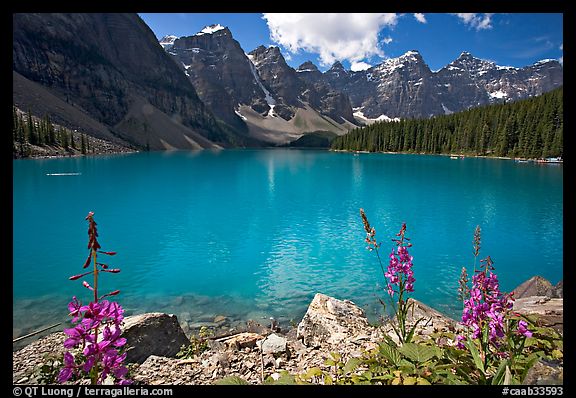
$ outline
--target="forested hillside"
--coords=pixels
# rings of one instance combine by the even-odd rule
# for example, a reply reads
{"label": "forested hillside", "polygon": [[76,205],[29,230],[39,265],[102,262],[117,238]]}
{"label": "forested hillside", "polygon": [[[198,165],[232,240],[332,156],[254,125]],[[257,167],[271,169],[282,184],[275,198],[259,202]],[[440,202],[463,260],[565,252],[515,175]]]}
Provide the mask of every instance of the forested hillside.
{"label": "forested hillside", "polygon": [[563,156],[563,87],[539,96],[507,104],[499,104],[476,108],[462,112],[425,119],[408,119],[395,122],[381,122],[353,130],[347,134],[334,139],[331,148],[337,150],[357,150],[391,152],[427,153],[435,154],[446,153],[513,157],[536,158],[556,156]]}

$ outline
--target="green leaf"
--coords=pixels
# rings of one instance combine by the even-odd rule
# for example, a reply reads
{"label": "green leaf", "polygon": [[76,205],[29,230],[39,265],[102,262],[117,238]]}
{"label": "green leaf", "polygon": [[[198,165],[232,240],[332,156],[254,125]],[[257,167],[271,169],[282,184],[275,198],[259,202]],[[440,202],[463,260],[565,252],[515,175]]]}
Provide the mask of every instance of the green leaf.
{"label": "green leaf", "polygon": [[412,340],[415,330],[417,326],[424,318],[422,317],[418,319],[411,328],[408,334],[405,339],[405,343],[410,343]]}
{"label": "green leaf", "polygon": [[406,385],[415,385],[417,382],[417,378],[415,377],[405,377],[403,381],[403,384]]}
{"label": "green leaf", "polygon": [[505,374],[508,367],[508,361],[506,360],[502,360],[492,380],[492,385],[497,385],[508,384],[504,382],[504,380]]}
{"label": "green leaf", "polygon": [[309,369],[308,370],[304,376],[302,376],[306,379],[309,379],[316,376],[321,376],[323,373],[321,369],[317,367],[313,367]]}
{"label": "green leaf", "polygon": [[240,377],[236,376],[227,376],[222,379],[218,380],[213,384],[217,385],[249,385],[250,383]]}
{"label": "green leaf", "polygon": [[414,343],[406,343],[400,347],[399,350],[402,354],[412,361],[418,363],[423,363],[438,355],[436,347],[428,346],[423,345]]}
{"label": "green leaf", "polygon": [[275,380],[270,376],[267,377],[264,383],[264,384],[277,385],[292,385],[297,384],[294,376],[290,374],[290,373],[286,371],[281,371],[279,379]]}
{"label": "green leaf", "polygon": [[359,358],[350,358],[345,365],[343,369],[344,373],[347,373],[352,372],[357,369],[358,366],[360,365],[361,361]]}
{"label": "green leaf", "polygon": [[480,357],[480,355],[473,341],[468,337],[467,342],[466,340],[466,345],[472,355],[475,364],[477,368],[481,371],[484,376],[485,372],[485,371],[483,362]]}
{"label": "green leaf", "polygon": [[401,354],[400,354],[396,348],[391,346],[387,344],[381,344],[379,348],[379,350],[380,354],[394,366],[398,366],[402,358]]}
{"label": "green leaf", "polygon": [[431,385],[431,383],[426,379],[418,376],[416,384],[419,385]]}
{"label": "green leaf", "polygon": [[398,366],[403,372],[410,373],[416,372],[416,365],[413,363],[404,358],[400,361],[400,362]]}
{"label": "green leaf", "polygon": [[558,350],[559,349],[554,349],[551,354],[554,359],[558,359],[563,358],[563,354],[562,351]]}

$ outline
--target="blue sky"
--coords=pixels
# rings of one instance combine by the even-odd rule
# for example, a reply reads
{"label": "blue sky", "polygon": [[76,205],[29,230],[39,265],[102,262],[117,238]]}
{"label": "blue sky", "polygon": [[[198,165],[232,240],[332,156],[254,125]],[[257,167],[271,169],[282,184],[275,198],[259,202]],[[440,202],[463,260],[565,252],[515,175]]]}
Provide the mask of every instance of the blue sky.
{"label": "blue sky", "polygon": [[171,34],[178,36],[189,36],[198,32],[205,26],[218,23],[229,28],[246,53],[261,45],[278,45],[290,66],[296,67],[309,59],[325,72],[335,60],[341,61],[346,69],[360,70],[377,64],[388,58],[397,57],[410,50],[418,50],[432,70],[437,70],[454,60],[465,50],[479,58],[491,60],[500,65],[523,67],[545,58],[563,59],[563,14],[556,13],[454,14],[429,13],[417,14],[408,13],[400,14],[318,14],[194,13],[139,13],[140,17],[146,22],[158,38]]}

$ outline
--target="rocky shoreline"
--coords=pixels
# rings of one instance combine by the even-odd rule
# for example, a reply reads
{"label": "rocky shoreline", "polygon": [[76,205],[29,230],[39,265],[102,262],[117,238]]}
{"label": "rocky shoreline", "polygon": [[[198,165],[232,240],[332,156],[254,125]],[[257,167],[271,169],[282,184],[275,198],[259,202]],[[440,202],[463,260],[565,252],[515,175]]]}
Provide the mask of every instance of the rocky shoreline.
{"label": "rocky shoreline", "polygon": [[[207,339],[208,349],[190,359],[178,359],[176,355],[182,346],[188,344],[190,340],[181,327],[176,315],[157,313],[140,314],[125,318],[123,336],[127,338],[126,352],[132,378],[136,384],[155,385],[195,385],[212,384],[227,376],[237,376],[252,384],[261,384],[266,378],[279,379],[284,371],[294,374],[301,374],[314,367],[329,370],[325,362],[332,352],[340,353],[344,362],[350,358],[361,356],[363,351],[376,348],[385,335],[397,339],[390,324],[370,325],[363,310],[350,301],[338,299],[317,293],[297,327],[282,331],[273,324],[266,326],[249,320],[244,327],[238,327],[218,336],[212,336]],[[554,287],[542,277],[533,277],[515,289],[516,302],[513,309],[520,314],[536,314],[543,325],[553,327],[563,335],[563,303],[562,282]],[[63,343],[65,336],[61,331],[42,338],[13,353],[13,384],[43,384],[37,369],[51,356],[60,358],[64,351]],[[413,299],[414,309],[409,322],[422,318],[415,335],[415,340],[433,339],[437,346],[456,344],[446,337],[438,337],[438,332],[458,332],[461,327],[458,322]],[[563,367],[538,363],[527,379],[530,384],[563,384]]]}
{"label": "rocky shoreline", "polygon": [[[29,156],[24,157],[20,157],[15,153],[13,153],[13,159],[39,159],[62,158],[103,155],[132,153],[140,151],[93,137],[87,137],[86,139],[89,143],[90,149],[87,153],[83,154],[80,149],[76,149],[70,148],[66,149],[59,146],[55,146],[45,145],[41,146],[26,144],[29,146],[30,152]],[[78,142],[76,147],[80,148]]]}

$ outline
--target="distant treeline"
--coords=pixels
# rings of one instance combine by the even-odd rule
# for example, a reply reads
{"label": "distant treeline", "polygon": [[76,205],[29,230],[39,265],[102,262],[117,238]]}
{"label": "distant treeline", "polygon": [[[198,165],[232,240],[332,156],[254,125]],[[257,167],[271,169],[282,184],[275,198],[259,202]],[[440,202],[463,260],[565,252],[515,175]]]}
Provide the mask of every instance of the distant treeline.
{"label": "distant treeline", "polygon": [[14,157],[28,157],[31,153],[31,146],[54,146],[61,147],[68,151],[79,150],[82,154],[86,154],[90,149],[88,140],[84,134],[76,133],[61,126],[55,126],[51,121],[47,114],[41,119],[31,115],[30,111],[25,115],[13,106],[13,153]]}
{"label": "distant treeline", "polygon": [[347,135],[337,137],[332,141],[331,148],[337,150],[357,150],[387,152],[404,152],[437,154],[444,153],[533,158],[563,156],[563,88],[561,87],[542,95],[528,99],[506,104],[499,104],[480,107],[449,115],[438,116],[427,119],[409,119],[396,122],[378,122],[368,126],[351,130]]}

